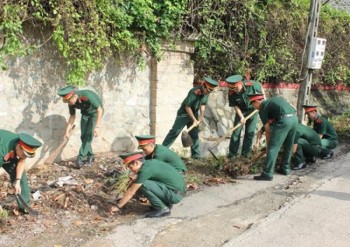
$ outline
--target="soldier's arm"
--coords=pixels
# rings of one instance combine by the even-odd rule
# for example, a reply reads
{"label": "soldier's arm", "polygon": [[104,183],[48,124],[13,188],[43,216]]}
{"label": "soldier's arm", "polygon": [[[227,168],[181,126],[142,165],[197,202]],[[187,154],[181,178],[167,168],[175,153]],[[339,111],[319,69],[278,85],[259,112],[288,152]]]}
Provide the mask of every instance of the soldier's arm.
{"label": "soldier's arm", "polygon": [[204,117],[204,116],[206,105],[204,104],[200,106],[200,115],[198,121],[201,122],[203,121]]}
{"label": "soldier's arm", "polygon": [[16,177],[14,182],[15,194],[19,194],[21,193],[20,180],[23,174],[24,168],[24,161],[23,159],[19,159],[19,160],[16,167]]}
{"label": "soldier's arm", "polygon": [[270,125],[271,124],[267,123],[264,125],[266,140],[267,149],[268,148],[270,140],[270,135],[271,131],[270,129]]}
{"label": "soldier's arm", "polygon": [[103,114],[103,110],[101,106],[100,105],[97,109],[97,116],[95,128],[95,136],[97,136],[99,132],[98,133],[101,124],[102,114]]}
{"label": "soldier's arm", "polygon": [[134,183],[127,191],[123,197],[119,202],[118,205],[118,209],[122,208],[135,194],[142,185],[143,184]]}
{"label": "soldier's arm", "polygon": [[70,131],[75,121],[76,115],[74,114],[75,115],[70,115],[70,116],[67,123],[65,134],[65,138],[69,139],[70,137]]}
{"label": "soldier's arm", "polygon": [[193,112],[191,108],[187,106],[185,106],[185,109],[187,113],[192,120],[194,124],[198,125],[199,123],[195,117]]}
{"label": "soldier's arm", "polygon": [[244,114],[243,116],[241,109],[237,106],[235,106],[233,107],[236,113],[236,116],[237,114],[240,118],[240,123],[243,125],[245,123],[245,119]]}

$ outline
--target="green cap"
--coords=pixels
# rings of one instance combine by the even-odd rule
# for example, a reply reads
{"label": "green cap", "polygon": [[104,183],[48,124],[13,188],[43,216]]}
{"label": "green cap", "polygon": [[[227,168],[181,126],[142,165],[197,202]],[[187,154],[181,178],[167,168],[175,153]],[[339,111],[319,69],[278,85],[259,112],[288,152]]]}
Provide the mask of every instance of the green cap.
{"label": "green cap", "polygon": [[238,82],[241,82],[243,80],[243,76],[239,75],[233,75],[227,78],[226,79],[225,81],[230,84],[234,84]]}
{"label": "green cap", "polygon": [[135,160],[137,160],[143,158],[143,153],[141,152],[133,152],[129,153],[124,153],[119,155],[120,158],[122,159],[124,164],[127,164]]}
{"label": "green cap", "polygon": [[209,84],[211,88],[213,88],[217,86],[218,86],[218,82],[213,79],[209,77],[204,77],[205,82]]}
{"label": "green cap", "polygon": [[57,92],[58,95],[62,97],[63,102],[68,102],[71,97],[75,94],[75,87],[71,86],[65,86],[67,87],[60,88]]}
{"label": "green cap", "polygon": [[315,105],[302,105],[302,106],[304,109],[305,113],[307,113],[313,111],[317,111],[317,106]]}
{"label": "green cap", "polygon": [[42,143],[33,137],[25,133],[21,133],[18,135],[19,139],[19,144],[22,148],[26,156],[30,158],[34,157],[36,149],[43,145],[42,144]]}
{"label": "green cap", "polygon": [[155,143],[155,136],[151,135],[138,135],[140,136],[136,136],[134,137],[138,140],[139,146],[138,148],[142,148],[141,147],[146,145],[150,143]]}
{"label": "green cap", "polygon": [[75,90],[75,87],[71,86],[66,86],[64,87],[59,89],[57,92],[58,95],[63,97],[64,96],[70,93]]}

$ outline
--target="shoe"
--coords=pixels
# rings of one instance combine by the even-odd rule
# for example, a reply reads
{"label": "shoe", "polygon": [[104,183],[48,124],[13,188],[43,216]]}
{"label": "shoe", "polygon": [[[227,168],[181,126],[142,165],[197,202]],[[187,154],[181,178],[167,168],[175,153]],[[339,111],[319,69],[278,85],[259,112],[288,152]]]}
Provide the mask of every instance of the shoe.
{"label": "shoe", "polygon": [[317,157],[314,156],[306,158],[305,162],[306,160],[306,164],[312,164],[316,163],[316,158]]}
{"label": "shoe", "polygon": [[293,170],[300,170],[306,168],[306,164],[305,163],[301,163],[293,167]]}
{"label": "shoe", "polygon": [[329,153],[321,158],[323,160],[327,160],[332,158],[334,154],[333,150],[332,152],[331,150]]}
{"label": "shoe", "polygon": [[89,156],[87,159],[87,163],[84,165],[91,167],[93,164],[94,160],[95,160],[93,156]]}
{"label": "shoe", "polygon": [[22,213],[23,214],[29,214],[29,213],[26,209],[20,208],[18,208],[18,212]]}
{"label": "shoe", "polygon": [[278,169],[275,171],[279,174],[284,175],[288,175],[290,172],[283,169]]}
{"label": "shoe", "polygon": [[273,179],[274,178],[270,177],[259,175],[260,176],[256,176],[252,177],[255,179],[253,180],[266,181],[272,181]]}
{"label": "shoe", "polygon": [[150,212],[145,215],[146,218],[156,218],[163,217],[169,215],[171,214],[169,213],[171,213],[169,208],[167,207],[163,207],[165,208],[155,210]]}
{"label": "shoe", "polygon": [[82,159],[81,158],[77,158],[76,162],[75,165],[76,163],[76,168],[80,169],[81,168],[83,167],[84,163]]}

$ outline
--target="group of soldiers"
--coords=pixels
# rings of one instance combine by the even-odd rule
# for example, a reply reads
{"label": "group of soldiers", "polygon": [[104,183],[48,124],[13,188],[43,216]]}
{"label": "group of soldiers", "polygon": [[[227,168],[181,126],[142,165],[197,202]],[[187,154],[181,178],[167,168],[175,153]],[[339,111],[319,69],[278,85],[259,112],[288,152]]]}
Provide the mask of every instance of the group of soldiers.
{"label": "group of soldiers", "polygon": [[[273,97],[266,100],[261,84],[256,81],[250,80],[249,76],[233,75],[225,80],[228,87],[229,106],[235,111],[234,125],[241,125],[231,136],[227,157],[232,159],[239,155],[242,128],[245,130],[240,156],[250,157],[253,147],[253,142],[259,115],[263,125],[258,134],[259,138],[264,132],[266,136],[266,162],[265,167],[260,175],[254,176],[255,180],[272,181],[278,155],[283,145],[283,157],[277,172],[284,175],[289,175],[291,168],[290,163],[292,156],[294,161],[293,169],[298,170],[316,162],[316,158],[329,159],[333,157],[333,150],[338,144],[337,133],[327,118],[319,114],[316,106],[303,105],[309,120],[308,126],[298,123],[295,108],[281,97]],[[196,126],[188,133],[194,142],[191,148],[191,158],[196,159],[201,158],[199,138],[199,124],[203,122],[205,109],[208,102],[209,95],[218,86],[218,82],[209,77],[205,77],[203,83],[191,89],[179,108],[174,124],[165,138],[162,144],[156,144],[155,136],[149,135],[134,136],[138,142],[140,151],[125,153],[119,155],[123,162],[135,176],[130,176],[132,183],[123,197],[116,206],[111,208],[111,213],[117,212],[140,190],[149,201],[151,205],[151,210],[145,217],[162,217],[170,214],[172,206],[180,201],[186,193],[185,178],[185,173],[187,169],[181,158],[169,148],[185,127]],[[103,113],[102,99],[91,90],[78,90],[70,85],[58,90],[57,94],[62,97],[63,102],[68,103],[70,116],[65,131],[65,138],[69,138],[76,116],[76,108],[81,110],[81,145],[76,161],[76,167],[91,166],[95,160],[91,145],[94,137],[98,135]],[[30,193],[24,166],[24,159],[34,157],[36,149],[42,145],[39,141],[29,135],[23,133],[17,134],[4,130],[0,130],[0,164],[10,176],[16,194],[21,194],[27,204],[30,200]],[[24,206],[18,200],[19,210],[25,212]],[[251,114],[258,109],[259,114]]]}

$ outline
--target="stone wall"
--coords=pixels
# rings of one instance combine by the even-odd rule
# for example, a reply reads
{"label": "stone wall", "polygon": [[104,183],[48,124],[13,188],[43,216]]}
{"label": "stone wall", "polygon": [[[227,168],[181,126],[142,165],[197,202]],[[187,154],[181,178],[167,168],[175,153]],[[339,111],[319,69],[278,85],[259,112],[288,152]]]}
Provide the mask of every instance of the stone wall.
{"label": "stone wall", "polygon": [[[145,69],[139,69],[131,59],[122,63],[112,60],[108,61],[102,69],[88,76],[85,87],[80,89],[89,89],[93,90],[102,97],[104,109],[100,136],[94,139],[93,146],[94,152],[99,153],[112,151],[116,152],[133,151],[138,147],[134,135],[152,133],[150,113],[152,108],[155,115],[153,130],[160,143],[172,125],[178,108],[193,83],[193,67],[189,54],[193,51],[193,47],[189,42],[170,47],[164,47],[164,53],[161,60],[155,63],[147,56]],[[61,97],[56,95],[57,89],[66,85],[64,78],[67,70],[64,61],[48,38],[40,34],[31,33],[33,41],[40,46],[32,55],[20,58],[10,58],[7,62],[9,66],[6,71],[0,71],[0,92],[2,96],[0,100],[0,115],[2,119],[0,128],[19,133],[24,132],[32,135],[43,143],[43,147],[39,149],[35,158],[26,160],[27,167],[43,163],[48,156],[58,147],[62,140],[69,115],[68,106],[62,102]],[[77,127],[61,154],[57,157],[57,161],[76,158],[80,145],[80,112],[78,111],[77,118],[75,123]],[[157,90],[156,100],[151,102],[151,85]],[[154,64],[157,73],[152,75]],[[156,77],[151,84],[151,77]]]}
{"label": "stone wall", "polygon": [[[219,87],[210,95],[205,117],[205,123],[201,127],[200,135],[202,146],[202,152],[204,156],[211,156],[207,149],[212,147],[218,139],[226,133],[233,125],[235,115],[232,109],[228,106],[227,89],[226,87]],[[319,106],[319,112],[330,117],[341,114],[349,110],[350,98],[350,87],[341,85],[333,86],[314,85],[312,88],[310,98],[310,104],[314,104]],[[271,84],[265,83],[263,85],[265,92],[267,98],[278,96],[283,97],[293,105],[296,106],[299,89],[299,84],[287,84],[283,83],[277,84]],[[225,155],[228,153],[229,139],[224,139],[213,151],[218,154]],[[256,128],[258,129],[262,126],[260,119]]]}

